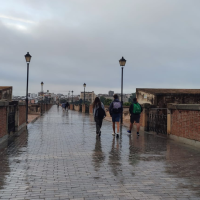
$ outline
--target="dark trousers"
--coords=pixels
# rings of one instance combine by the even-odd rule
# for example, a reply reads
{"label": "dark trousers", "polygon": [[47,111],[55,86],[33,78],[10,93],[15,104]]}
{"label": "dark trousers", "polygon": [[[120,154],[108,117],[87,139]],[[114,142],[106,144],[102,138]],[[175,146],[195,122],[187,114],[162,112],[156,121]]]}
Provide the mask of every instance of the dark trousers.
{"label": "dark trousers", "polygon": [[104,121],[97,118],[99,117],[95,117],[96,127],[96,133],[100,133],[100,130],[102,126],[102,121]]}

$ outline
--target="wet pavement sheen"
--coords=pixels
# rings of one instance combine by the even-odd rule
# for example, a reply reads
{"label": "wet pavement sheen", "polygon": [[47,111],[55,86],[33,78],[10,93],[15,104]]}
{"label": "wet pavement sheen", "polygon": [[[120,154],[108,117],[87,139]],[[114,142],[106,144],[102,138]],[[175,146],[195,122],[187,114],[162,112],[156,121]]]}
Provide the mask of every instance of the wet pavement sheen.
{"label": "wet pavement sheen", "polygon": [[74,111],[64,112],[53,105],[50,111],[33,123],[28,126],[28,130],[22,134],[5,148],[1,148],[0,153],[0,199],[67,199],[85,200],[104,199],[110,200],[133,199],[168,199],[178,199],[182,200],[187,199],[200,199],[200,150],[168,140],[163,137],[157,137],[153,135],[141,132],[139,138],[134,131],[130,137],[126,132],[126,128],[122,127],[122,133],[118,140],[111,135],[112,131],[111,123],[107,121],[103,121],[102,134],[101,138],[96,137],[94,120],[92,116]]}

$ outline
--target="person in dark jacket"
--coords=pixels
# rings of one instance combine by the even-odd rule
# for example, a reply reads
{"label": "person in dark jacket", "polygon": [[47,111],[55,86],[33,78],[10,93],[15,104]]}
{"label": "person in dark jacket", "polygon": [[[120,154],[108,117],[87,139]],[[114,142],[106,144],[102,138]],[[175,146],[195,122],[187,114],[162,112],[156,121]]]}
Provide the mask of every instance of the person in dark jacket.
{"label": "person in dark jacket", "polygon": [[133,123],[136,122],[137,130],[137,135],[139,136],[140,125],[139,121],[140,123],[140,114],[143,110],[142,106],[139,104],[137,98],[134,98],[133,100],[133,104],[131,104],[129,109],[130,115],[130,129],[126,132],[131,133],[132,127],[133,127]]}
{"label": "person in dark jacket", "polygon": [[[104,105],[100,100],[99,97],[96,97],[93,103],[93,111],[94,119],[96,123],[96,134],[97,136],[101,136],[101,130],[103,119],[106,115]],[[102,114],[101,110],[102,110],[104,115],[102,117],[101,114]]]}
{"label": "person in dark jacket", "polygon": [[114,101],[110,104],[109,111],[110,114],[112,118],[113,126],[113,131],[112,135],[115,136],[115,122],[117,125],[117,133],[116,135],[118,138],[119,134],[119,123],[122,110],[122,106],[120,100],[119,102],[118,96],[116,93],[114,96]]}
{"label": "person in dark jacket", "polygon": [[68,112],[69,103],[67,101],[65,105],[65,111],[67,109]]}

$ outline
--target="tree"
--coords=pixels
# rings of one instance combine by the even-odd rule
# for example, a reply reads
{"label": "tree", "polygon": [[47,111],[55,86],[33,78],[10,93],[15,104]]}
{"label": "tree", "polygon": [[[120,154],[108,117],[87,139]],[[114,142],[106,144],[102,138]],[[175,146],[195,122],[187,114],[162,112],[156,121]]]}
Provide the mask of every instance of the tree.
{"label": "tree", "polygon": [[111,99],[105,99],[105,103],[104,104],[106,105],[110,105],[112,101]]}
{"label": "tree", "polygon": [[101,95],[100,100],[103,104],[105,104],[106,98],[103,96],[102,97]]}
{"label": "tree", "polygon": [[130,106],[132,104],[130,102],[126,102],[122,104],[125,106]]}
{"label": "tree", "polygon": [[128,101],[131,103],[132,103],[134,98],[136,98],[136,93],[132,93],[132,94],[129,99]]}

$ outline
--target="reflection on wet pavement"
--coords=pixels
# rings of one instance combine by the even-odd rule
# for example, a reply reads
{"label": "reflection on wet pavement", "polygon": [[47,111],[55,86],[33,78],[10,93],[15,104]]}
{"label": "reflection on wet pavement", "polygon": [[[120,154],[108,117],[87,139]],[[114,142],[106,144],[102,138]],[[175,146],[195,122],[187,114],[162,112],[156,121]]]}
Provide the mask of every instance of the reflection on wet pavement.
{"label": "reflection on wet pavement", "polygon": [[0,149],[0,199],[98,199],[112,199],[112,200],[125,199],[200,199],[200,150],[165,139],[167,138],[157,137],[144,133],[143,132],[138,138],[134,132],[131,136],[126,134],[126,128],[122,128],[122,133],[118,139],[113,137],[111,123],[106,121],[103,122],[102,133],[101,138],[96,137],[95,126],[92,116],[74,111],[64,112],[53,105],[51,110],[39,119],[33,124],[29,125],[28,130],[22,134],[6,146]]}

